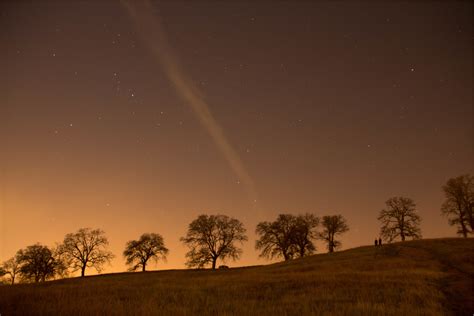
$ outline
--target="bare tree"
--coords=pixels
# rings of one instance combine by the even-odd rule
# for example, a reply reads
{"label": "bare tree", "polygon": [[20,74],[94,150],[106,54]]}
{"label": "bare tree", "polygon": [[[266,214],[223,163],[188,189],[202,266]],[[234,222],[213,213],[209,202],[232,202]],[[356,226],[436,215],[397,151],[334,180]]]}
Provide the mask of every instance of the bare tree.
{"label": "bare tree", "polygon": [[163,238],[160,234],[152,233],[145,233],[137,240],[132,240],[126,243],[126,247],[123,254],[126,259],[127,265],[132,265],[130,270],[134,271],[141,267],[142,271],[146,271],[147,262],[151,259],[155,260],[155,262],[161,259],[166,260],[166,256],[170,251],[165,247]]}
{"label": "bare tree", "polygon": [[9,275],[10,283],[14,284],[16,276],[19,274],[20,270],[20,266],[18,262],[15,257],[5,261],[0,268],[2,271],[1,275]]}
{"label": "bare tree", "polygon": [[316,230],[319,224],[319,218],[312,214],[297,215],[295,222],[295,226],[294,233],[292,239],[293,243],[296,248],[296,251],[300,258],[312,254],[316,251],[316,248],[313,241],[318,237]]}
{"label": "bare tree", "polygon": [[186,236],[180,239],[183,243],[189,247],[190,251],[186,254],[188,267],[196,267],[201,268],[210,263],[212,264],[212,269],[215,269],[217,258],[224,261],[228,258],[234,260],[239,258],[243,250],[236,245],[237,242],[241,244],[247,240],[246,231],[241,222],[235,218],[231,218],[225,215],[201,215],[189,224],[188,230]]}
{"label": "bare tree", "polygon": [[403,242],[408,237],[412,237],[413,239],[417,239],[421,238],[421,231],[419,227],[421,220],[420,216],[416,212],[416,205],[412,199],[403,197],[394,197],[387,200],[386,203],[387,208],[380,211],[378,219],[382,224],[381,231],[381,235],[384,240],[392,241],[399,237]]}
{"label": "bare tree", "polygon": [[296,216],[289,214],[280,214],[274,222],[261,222],[257,225],[256,234],[260,236],[255,245],[256,249],[261,251],[260,257],[272,258],[279,257],[283,257],[285,261],[292,259],[297,251],[294,240],[296,225]]}
{"label": "bare tree", "polygon": [[103,229],[80,228],[76,233],[70,233],[66,235],[63,242],[60,246],[60,252],[66,259],[73,271],[81,270],[81,276],[84,276],[86,268],[95,268],[100,273],[102,270],[104,264],[109,263],[114,256],[111,252],[107,250],[108,240]]}
{"label": "bare tree", "polygon": [[449,179],[445,185],[442,188],[445,194],[446,199],[442,205],[441,210],[442,214],[448,217],[449,224],[458,226],[458,231],[456,232],[466,238],[469,233],[472,234],[474,230],[473,207],[474,209],[474,177],[468,174]]}
{"label": "bare tree", "polygon": [[19,272],[23,280],[27,281],[42,282],[55,277],[55,275],[62,272],[65,268],[64,262],[55,258],[53,251],[46,246],[39,244],[34,244],[18,251],[15,259],[19,266],[20,267]]}
{"label": "bare tree", "polygon": [[332,253],[335,249],[339,248],[342,244],[341,242],[335,239],[337,235],[338,236],[348,231],[349,229],[345,218],[341,215],[334,215],[330,216],[323,216],[321,223],[323,231],[318,234],[319,238],[325,241],[327,245],[328,252]]}

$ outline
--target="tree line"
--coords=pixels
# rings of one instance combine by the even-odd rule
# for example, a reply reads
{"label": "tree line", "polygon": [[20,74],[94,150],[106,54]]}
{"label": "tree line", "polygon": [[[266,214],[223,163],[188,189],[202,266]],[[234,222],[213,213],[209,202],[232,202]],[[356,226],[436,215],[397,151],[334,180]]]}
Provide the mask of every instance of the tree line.
{"label": "tree line", "polygon": [[[67,234],[62,242],[51,248],[38,243],[19,250],[14,257],[4,262],[0,268],[0,276],[6,276],[12,285],[18,278],[23,282],[41,282],[52,279],[66,277],[71,273],[79,271],[83,277],[87,269],[93,268],[100,273],[106,263],[110,263],[114,256],[107,248],[109,243],[104,231],[100,229],[82,228],[76,232]],[[313,214],[308,213],[296,215],[280,213],[274,221],[259,222],[255,231],[258,238],[255,243],[255,247],[263,258],[289,260],[314,254],[316,251],[315,240],[322,240],[330,253],[342,246],[339,236],[348,231],[349,227],[345,218],[341,215],[328,215],[320,218]],[[204,215],[199,216],[189,224],[187,232],[180,240],[189,250],[186,254],[186,266],[190,268],[203,268],[208,266],[215,270],[218,261],[238,260],[242,253],[242,243],[248,240],[244,226],[239,220],[225,215]],[[464,237],[473,234],[474,176],[463,175],[449,180],[442,188],[445,194],[445,200],[441,208],[441,213],[448,218],[448,224],[457,227],[457,233]],[[421,218],[417,213],[415,201],[406,197],[394,197],[386,201],[386,207],[379,212],[378,219],[381,223],[380,236],[387,242],[398,240],[404,241],[408,238],[417,239],[422,237],[420,228]],[[145,270],[150,261],[166,260],[169,251],[162,236],[156,233],[145,233],[136,240],[128,241],[122,254],[130,271]]]}

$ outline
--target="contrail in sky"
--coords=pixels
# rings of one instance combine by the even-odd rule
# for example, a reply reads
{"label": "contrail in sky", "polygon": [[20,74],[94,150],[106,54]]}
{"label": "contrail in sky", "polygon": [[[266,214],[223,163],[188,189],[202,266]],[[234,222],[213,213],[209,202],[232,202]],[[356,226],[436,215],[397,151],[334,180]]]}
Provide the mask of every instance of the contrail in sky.
{"label": "contrail in sky", "polygon": [[165,73],[174,86],[179,96],[183,98],[192,109],[201,123],[206,129],[229,164],[233,171],[245,187],[246,192],[252,200],[252,202],[256,201],[256,193],[253,181],[249,174],[246,170],[238,154],[227,139],[221,127],[213,116],[206,102],[202,93],[185,74],[167,41],[165,32],[157,17],[153,13],[154,9],[150,1],[143,0],[137,1],[122,0],[121,2],[126,8],[136,26],[139,35],[152,51],[154,56],[164,69]]}

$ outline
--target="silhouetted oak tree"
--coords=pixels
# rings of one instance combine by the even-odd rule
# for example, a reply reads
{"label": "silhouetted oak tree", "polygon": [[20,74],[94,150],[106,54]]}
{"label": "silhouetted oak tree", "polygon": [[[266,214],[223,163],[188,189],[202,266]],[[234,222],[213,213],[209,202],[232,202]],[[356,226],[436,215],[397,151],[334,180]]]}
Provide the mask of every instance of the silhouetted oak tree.
{"label": "silhouetted oak tree", "polygon": [[9,276],[9,283],[14,284],[16,276],[19,274],[20,270],[20,266],[18,262],[15,257],[14,257],[7,260],[5,261],[0,268],[0,276],[10,275]]}
{"label": "silhouetted oak tree", "polygon": [[421,231],[419,227],[421,220],[420,216],[416,212],[416,205],[412,199],[403,197],[393,197],[386,201],[387,208],[380,211],[378,219],[382,224],[381,231],[380,233],[383,239],[390,242],[399,237],[403,242],[408,237],[415,239],[421,238]]}
{"label": "silhouetted oak tree", "polygon": [[81,270],[81,276],[84,276],[86,268],[94,268],[100,273],[104,264],[109,263],[114,256],[111,252],[106,249],[108,245],[108,240],[105,235],[104,231],[99,229],[81,228],[75,233],[70,233],[66,235],[62,244],[60,247],[60,252],[64,257],[73,271]]}
{"label": "silhouetted oak tree", "polygon": [[320,239],[324,240],[327,244],[328,252],[332,253],[335,249],[339,248],[342,244],[342,243],[334,238],[339,235],[343,234],[349,230],[346,220],[342,215],[333,215],[331,216],[323,216],[321,221],[321,225],[323,229],[318,235]]}
{"label": "silhouetted oak tree", "polygon": [[442,214],[448,217],[449,224],[453,226],[456,225],[458,229],[457,233],[466,238],[469,233],[472,234],[474,230],[473,207],[474,209],[474,177],[468,174],[449,179],[446,184],[442,188],[446,197],[441,209]]}
{"label": "silhouetted oak tree", "polygon": [[280,214],[274,222],[260,222],[256,228],[256,233],[260,238],[256,241],[255,248],[261,251],[260,257],[272,258],[279,257],[283,257],[285,261],[292,259],[297,251],[294,243],[296,226],[296,216],[289,214]]}
{"label": "silhouetted oak tree", "polygon": [[187,260],[186,265],[189,267],[196,267],[201,268],[210,263],[212,264],[212,269],[215,269],[217,258],[224,260],[228,258],[235,260],[239,258],[243,250],[237,246],[236,243],[242,243],[248,239],[245,234],[246,230],[241,222],[235,218],[231,218],[225,215],[201,215],[189,224],[188,230],[186,236],[180,239],[183,243],[189,247],[190,251],[186,254]]}
{"label": "silhouetted oak tree", "polygon": [[57,274],[61,274],[67,268],[62,261],[55,258],[53,251],[46,246],[40,244],[36,244],[18,251],[15,259],[20,268],[19,271],[22,279],[26,281],[42,282],[52,278]]}
{"label": "silhouetted oak tree", "polygon": [[316,230],[319,224],[319,218],[312,214],[306,214],[297,216],[295,222],[295,227],[292,238],[291,238],[293,243],[296,248],[296,252],[300,258],[312,254],[316,251],[316,248],[313,241],[318,237]]}
{"label": "silhouetted oak tree", "polygon": [[283,257],[285,261],[291,259],[295,256],[303,257],[314,253],[316,250],[313,240],[317,238],[317,228],[319,224],[319,218],[312,214],[307,214],[302,215],[280,214],[274,222],[262,222],[257,225],[256,234],[260,236],[255,245],[256,249],[261,251],[260,256],[268,258]]}
{"label": "silhouetted oak tree", "polygon": [[126,243],[126,247],[123,254],[126,259],[127,265],[133,265],[129,270],[134,271],[141,267],[142,271],[146,271],[146,267],[147,263],[150,259],[157,261],[160,259],[166,260],[166,256],[170,251],[165,247],[163,238],[160,234],[152,233],[145,233],[137,240],[132,240]]}

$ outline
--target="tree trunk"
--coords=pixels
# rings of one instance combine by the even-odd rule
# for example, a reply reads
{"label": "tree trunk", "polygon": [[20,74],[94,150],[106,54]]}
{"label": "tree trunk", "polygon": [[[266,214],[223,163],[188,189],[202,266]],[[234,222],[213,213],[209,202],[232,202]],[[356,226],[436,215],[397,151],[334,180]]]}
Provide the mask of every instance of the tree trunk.
{"label": "tree trunk", "polygon": [[212,269],[214,270],[216,266],[216,264],[217,258],[213,258],[212,261]]}
{"label": "tree trunk", "polygon": [[83,265],[81,269],[81,277],[84,277],[85,275],[85,273],[86,265]]}
{"label": "tree trunk", "polygon": [[143,262],[142,265],[142,272],[145,272],[146,270],[146,262]]}
{"label": "tree trunk", "polygon": [[464,217],[461,217],[460,220],[461,227],[462,229],[462,233],[464,238],[467,238],[467,230],[466,226],[464,222]]}
{"label": "tree trunk", "polygon": [[[460,209],[460,213],[466,215],[467,225],[466,226],[470,227],[470,231],[474,233],[474,226],[473,209],[474,203],[470,202],[470,198],[466,192],[465,194],[463,194],[462,202],[462,206],[459,206],[459,208],[463,207],[464,210]],[[467,229],[467,232],[469,232],[469,229]]]}
{"label": "tree trunk", "polygon": [[15,278],[13,275],[11,278],[11,283],[13,286],[15,279]]}
{"label": "tree trunk", "polygon": [[329,242],[328,247],[329,245],[328,249],[330,253],[334,252],[334,236],[335,235],[331,234],[329,236]]}
{"label": "tree trunk", "polygon": [[459,222],[461,226],[462,233],[464,238],[467,238],[467,229],[465,221],[466,221],[466,217],[465,219],[466,214],[464,209],[463,208],[463,204],[461,199],[459,198],[457,198],[457,204],[459,215]]}

